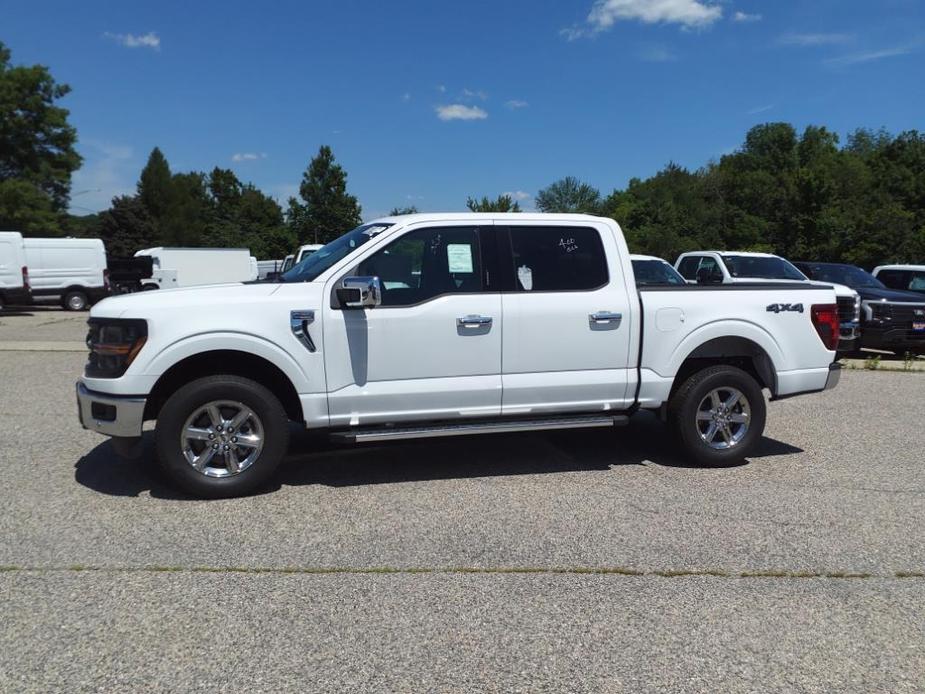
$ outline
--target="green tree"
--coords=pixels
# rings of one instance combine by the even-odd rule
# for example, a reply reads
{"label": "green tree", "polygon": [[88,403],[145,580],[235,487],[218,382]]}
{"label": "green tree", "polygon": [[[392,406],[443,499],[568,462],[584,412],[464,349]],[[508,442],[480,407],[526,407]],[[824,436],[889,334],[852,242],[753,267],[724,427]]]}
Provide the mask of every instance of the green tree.
{"label": "green tree", "polygon": [[600,201],[600,192],[589,184],[581,182],[576,177],[568,176],[553,183],[538,193],[535,199],[537,208],[543,212],[572,213],[583,213],[594,214],[598,212]]}
{"label": "green tree", "polygon": [[99,235],[103,240],[109,257],[128,257],[133,255],[136,251],[158,245],[159,241],[156,227],[147,209],[138,196],[121,196],[113,199],[111,207],[99,214]]}
{"label": "green tree", "polygon": [[68,123],[69,111],[55,104],[70,92],[69,85],[57,83],[44,65],[12,66],[10,50],[0,41],[0,178],[3,224],[27,231],[55,231],[59,227],[51,215],[63,212],[68,204],[72,172],[79,168],[82,160],[75,148],[77,138],[76,129]]}
{"label": "green tree", "polygon": [[155,223],[159,225],[166,216],[170,207],[174,204],[173,195],[172,175],[167,160],[159,148],[155,147],[151,152],[145,166],[142,170],[137,186],[137,193],[140,200]]}
{"label": "green tree", "polygon": [[390,211],[389,216],[399,216],[403,215],[416,214],[420,210],[415,206],[409,206],[407,207],[395,207]]}
{"label": "green tree", "polygon": [[469,197],[466,204],[469,210],[475,212],[522,212],[518,202],[513,200],[510,195],[500,195],[493,200],[484,195],[480,200]]}
{"label": "green tree", "polygon": [[340,165],[335,163],[334,156],[330,147],[326,145],[320,147],[318,154],[312,160],[304,173],[300,189],[300,196],[304,202],[304,212],[299,212],[296,216],[300,226],[296,228],[300,242],[326,243],[359,224],[361,220],[361,209],[356,197],[347,192],[347,174]]}

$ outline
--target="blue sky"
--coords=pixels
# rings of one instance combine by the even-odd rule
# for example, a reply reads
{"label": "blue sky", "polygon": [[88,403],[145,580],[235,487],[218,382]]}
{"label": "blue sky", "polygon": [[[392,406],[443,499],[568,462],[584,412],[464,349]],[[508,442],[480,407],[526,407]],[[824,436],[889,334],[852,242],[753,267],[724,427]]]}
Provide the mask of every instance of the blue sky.
{"label": "blue sky", "polygon": [[528,210],[538,189],[565,175],[575,175],[607,193],[635,176],[648,177],[671,160],[694,168],[739,146],[748,127],[766,121],[825,124],[843,135],[859,126],[900,130],[925,127],[925,1],[777,0],[628,0],[409,2],[96,2],[6,3],[0,37],[12,50],[14,63],[43,63],[74,90],[64,101],[78,130],[85,166],[75,175],[72,202],[77,213],[106,208],[112,195],[131,192],[151,147],[160,146],[175,171],[228,167],[282,201],[296,191],[304,166],[321,144],[329,144],[349,174],[348,188],[360,198],[365,219],[385,213],[393,206],[414,205],[425,211],[462,210],[467,197],[513,192]]}

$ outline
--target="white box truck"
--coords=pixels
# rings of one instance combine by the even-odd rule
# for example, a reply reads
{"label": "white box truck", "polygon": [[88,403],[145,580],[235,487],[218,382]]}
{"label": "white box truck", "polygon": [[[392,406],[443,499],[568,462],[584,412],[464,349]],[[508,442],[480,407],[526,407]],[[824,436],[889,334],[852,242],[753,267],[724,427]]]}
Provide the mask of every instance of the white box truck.
{"label": "white box truck", "polygon": [[26,264],[29,268],[30,282],[34,299],[47,298],[57,298],[66,310],[81,311],[109,295],[110,289],[105,248],[102,239],[82,238],[28,238],[24,239]]}
{"label": "white box truck", "polygon": [[9,305],[31,304],[32,300],[22,235],[18,232],[0,231],[0,310]]}
{"label": "white box truck", "polygon": [[250,249],[159,247],[141,250],[135,253],[135,257],[148,256],[152,257],[152,277],[142,281],[142,290],[175,288],[257,280],[256,264],[252,263]]}

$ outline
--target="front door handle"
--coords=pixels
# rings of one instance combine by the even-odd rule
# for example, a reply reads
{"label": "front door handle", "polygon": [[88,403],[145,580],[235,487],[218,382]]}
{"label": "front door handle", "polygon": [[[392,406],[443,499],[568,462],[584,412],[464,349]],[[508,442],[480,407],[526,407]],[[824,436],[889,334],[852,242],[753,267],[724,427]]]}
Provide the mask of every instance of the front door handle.
{"label": "front door handle", "polygon": [[472,315],[468,315],[464,317],[457,318],[457,326],[463,328],[476,328],[490,326],[493,320],[491,316]]}
{"label": "front door handle", "polygon": [[615,323],[619,324],[622,320],[622,315],[621,313],[606,311],[599,311],[589,315],[589,320],[591,323],[598,324]]}

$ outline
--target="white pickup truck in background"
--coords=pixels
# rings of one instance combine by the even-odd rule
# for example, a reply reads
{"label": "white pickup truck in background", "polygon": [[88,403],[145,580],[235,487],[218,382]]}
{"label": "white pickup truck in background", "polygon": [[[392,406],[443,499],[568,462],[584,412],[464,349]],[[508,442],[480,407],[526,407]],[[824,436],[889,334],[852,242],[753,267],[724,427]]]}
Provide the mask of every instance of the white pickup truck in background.
{"label": "white pickup truck in background", "polygon": [[144,420],[156,420],[155,439],[159,463],[178,486],[201,497],[247,494],[265,482],[287,451],[290,420],[350,442],[623,424],[641,408],[663,414],[687,458],[704,465],[724,465],[749,455],[763,434],[766,412],[765,389],[775,399],[832,388],[840,372],[834,360],[839,326],[834,290],[801,282],[709,285],[647,284],[637,287],[624,236],[614,220],[582,215],[458,213],[389,217],[362,225],[321,248],[274,283],[235,284],[128,295],[106,299],[91,310],[88,364],[76,387],[83,426],[113,437],[120,451],[138,452]]}

